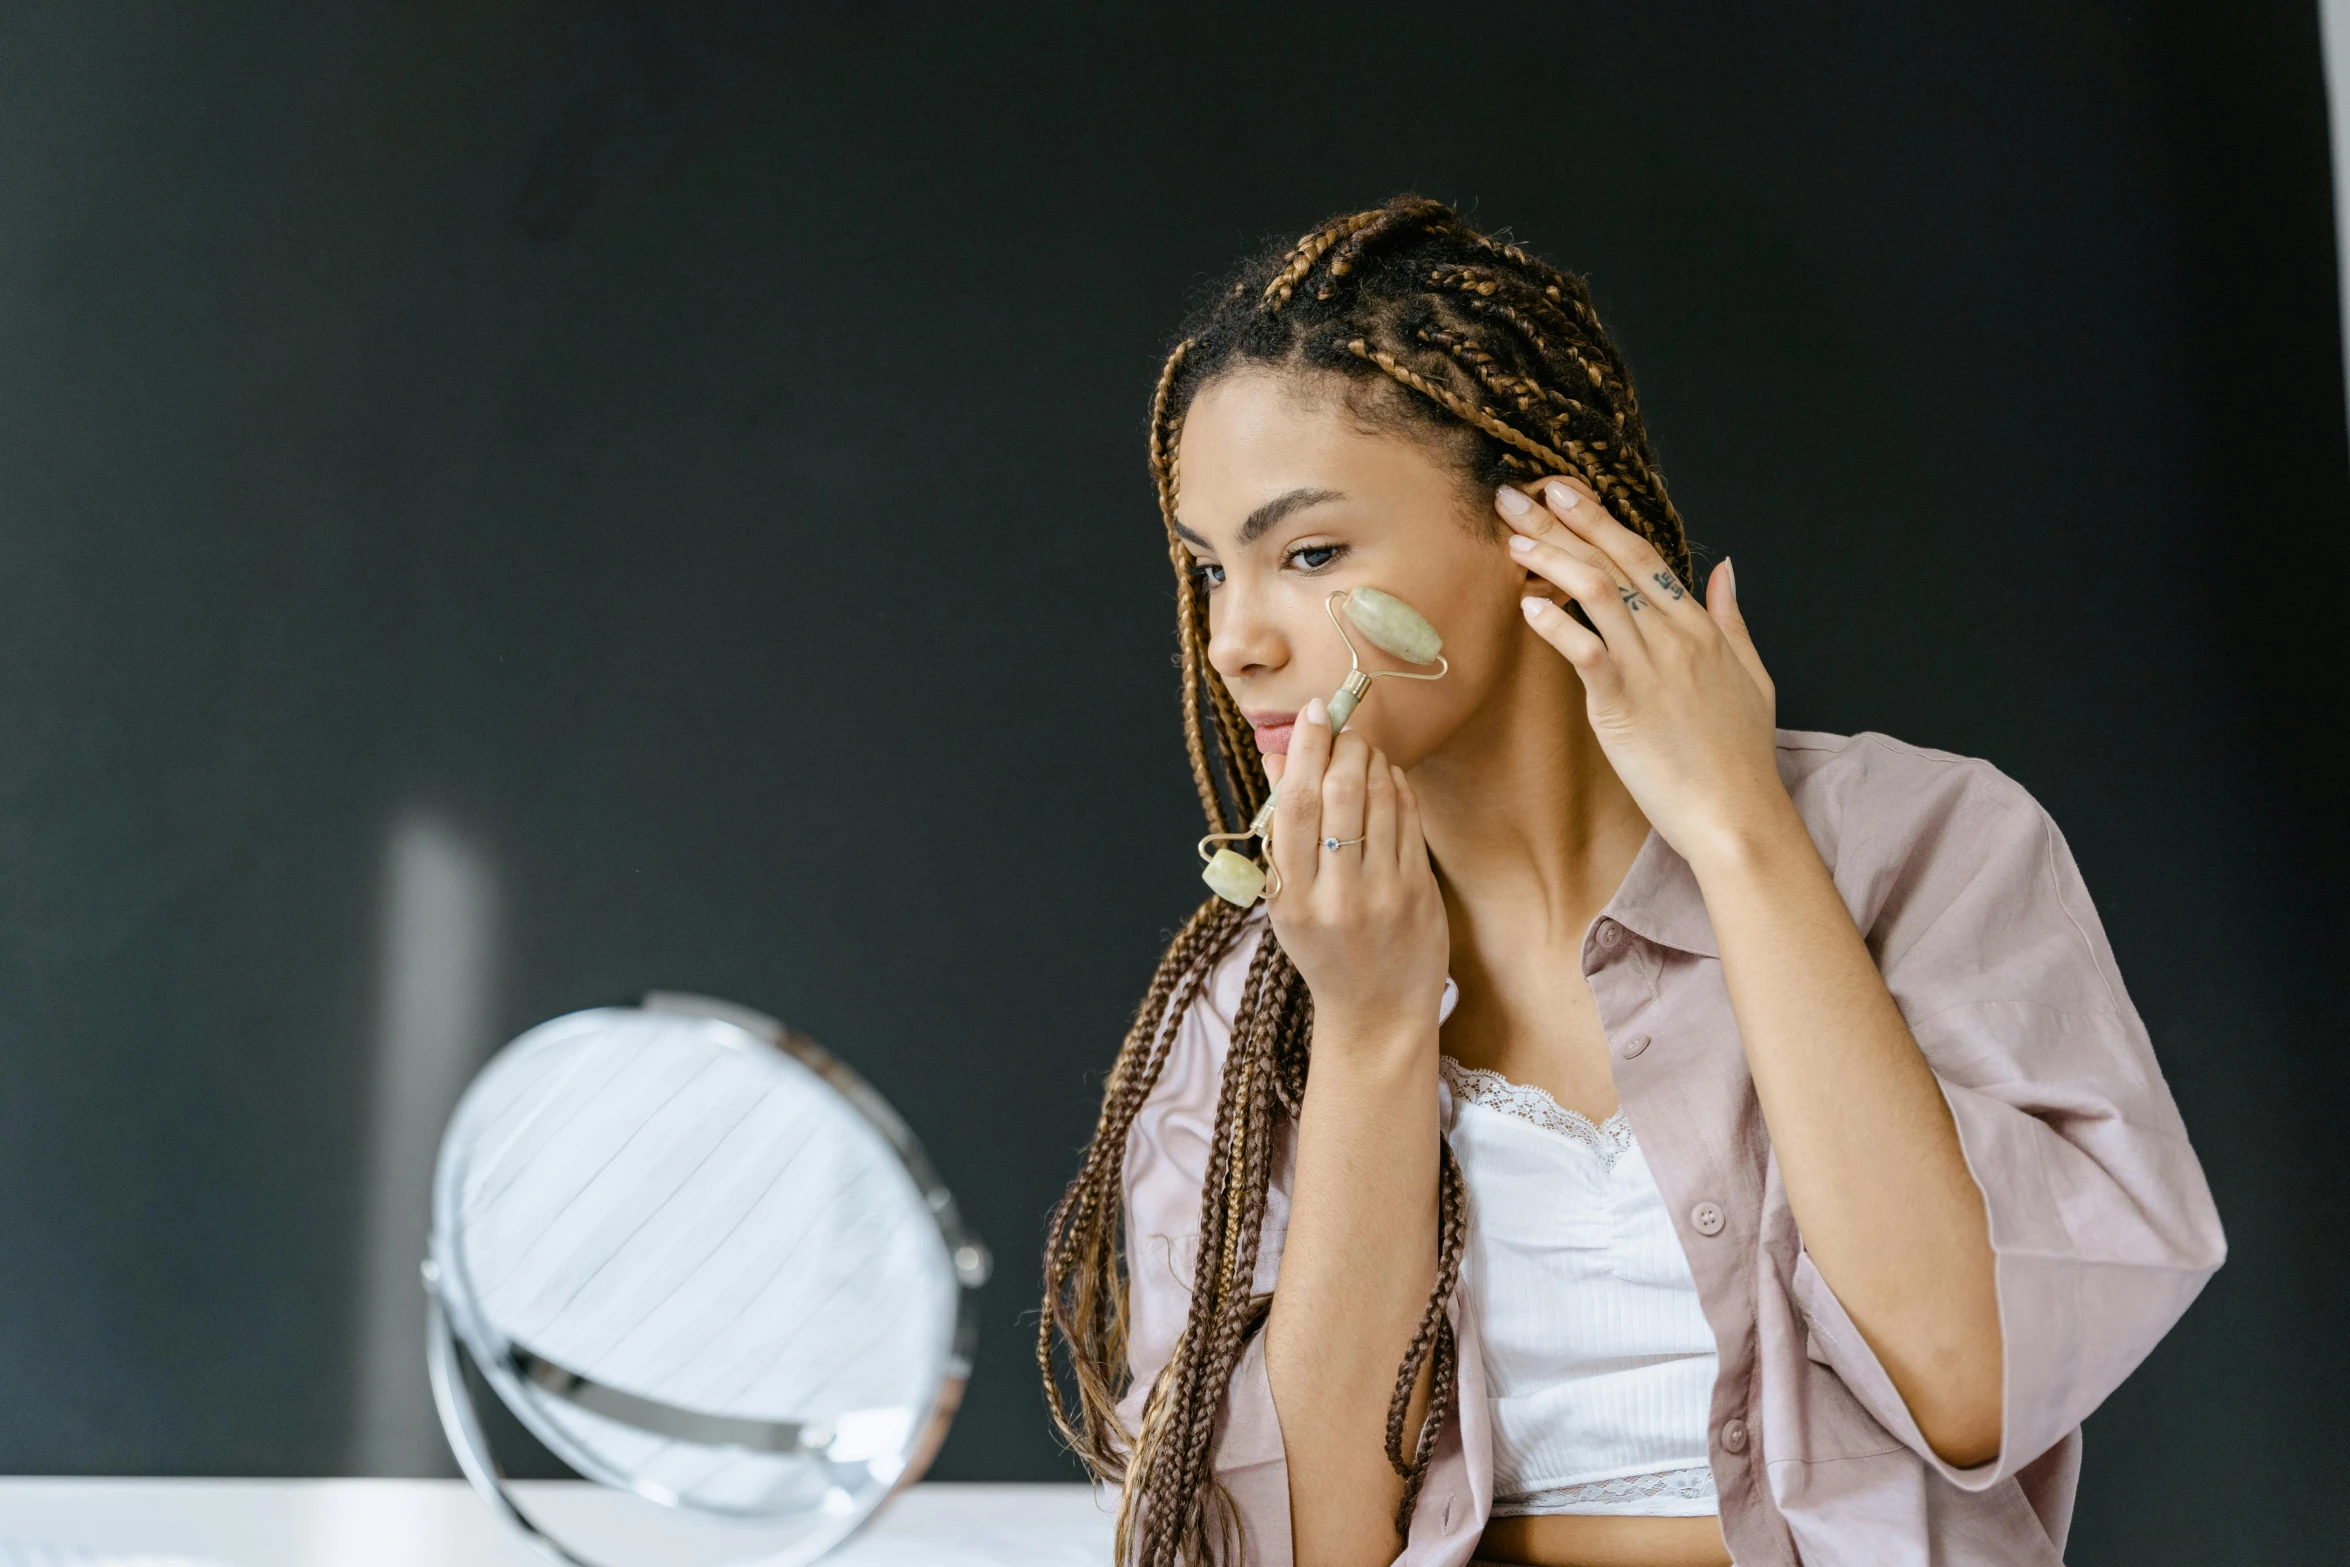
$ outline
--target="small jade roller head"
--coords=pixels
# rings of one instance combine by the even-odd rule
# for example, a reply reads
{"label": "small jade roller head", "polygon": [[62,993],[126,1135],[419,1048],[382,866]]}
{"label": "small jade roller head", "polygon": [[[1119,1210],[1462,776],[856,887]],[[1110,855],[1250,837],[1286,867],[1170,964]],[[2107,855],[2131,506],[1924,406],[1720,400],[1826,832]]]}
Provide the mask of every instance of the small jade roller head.
{"label": "small jade roller head", "polygon": [[[1333,736],[1343,729],[1376,678],[1435,680],[1448,671],[1439,635],[1425,617],[1401,599],[1374,587],[1335,591],[1326,597],[1326,610],[1351,654],[1351,672],[1326,705]],[[1200,840],[1199,851],[1207,862],[1201,877],[1219,897],[1244,908],[1266,895],[1271,862],[1271,836],[1278,786],[1268,796],[1245,832],[1211,834]],[[1359,652],[1346,632],[1349,623],[1377,648],[1406,663],[1437,666],[1431,673],[1362,670]],[[1262,862],[1245,857],[1228,846],[1210,850],[1210,844],[1227,844],[1255,837],[1263,844]]]}

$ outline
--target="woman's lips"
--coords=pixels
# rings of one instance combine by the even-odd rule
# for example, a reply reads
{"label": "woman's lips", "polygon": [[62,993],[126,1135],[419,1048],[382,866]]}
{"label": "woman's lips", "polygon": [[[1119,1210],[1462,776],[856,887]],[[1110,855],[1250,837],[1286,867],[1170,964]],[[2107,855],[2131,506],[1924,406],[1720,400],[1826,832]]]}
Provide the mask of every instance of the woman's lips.
{"label": "woman's lips", "polygon": [[1263,755],[1286,754],[1294,727],[1295,714],[1251,720],[1257,748]]}

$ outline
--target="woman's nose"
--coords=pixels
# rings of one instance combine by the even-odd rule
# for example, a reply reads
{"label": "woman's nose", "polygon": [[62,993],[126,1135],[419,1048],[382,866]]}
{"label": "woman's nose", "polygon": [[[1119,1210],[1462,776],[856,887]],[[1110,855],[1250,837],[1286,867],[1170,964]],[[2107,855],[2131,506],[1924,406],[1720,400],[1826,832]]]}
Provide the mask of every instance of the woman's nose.
{"label": "woman's nose", "polygon": [[1243,582],[1228,581],[1210,602],[1209,662],[1228,683],[1244,675],[1259,675],[1280,667],[1286,660],[1286,640],[1260,594],[1251,593]]}

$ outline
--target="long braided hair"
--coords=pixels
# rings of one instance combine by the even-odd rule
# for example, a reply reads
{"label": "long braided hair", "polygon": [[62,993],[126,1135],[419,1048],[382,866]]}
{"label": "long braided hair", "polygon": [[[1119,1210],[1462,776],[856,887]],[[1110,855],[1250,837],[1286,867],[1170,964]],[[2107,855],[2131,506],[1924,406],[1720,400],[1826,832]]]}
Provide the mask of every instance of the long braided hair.
{"label": "long braided hair", "polygon": [[[1197,314],[1165,362],[1150,409],[1150,464],[1176,576],[1184,736],[1208,830],[1239,831],[1271,790],[1250,726],[1208,659],[1206,591],[1175,531],[1181,421],[1200,390],[1221,375],[1248,367],[1339,376],[1358,415],[1404,427],[1445,447],[1470,490],[1573,474],[1688,581],[1689,547],[1656,465],[1623,359],[1602,327],[1582,281],[1470,228],[1448,206],[1403,195],[1252,258]],[[1173,937],[1118,1053],[1084,1164],[1049,1220],[1038,1352],[1050,1412],[1064,1437],[1096,1476],[1124,1485],[1115,1552],[1120,1567],[1196,1567],[1241,1559],[1236,1522],[1212,1472],[1213,1433],[1235,1367],[1271,1302],[1252,1292],[1278,1125],[1302,1106],[1312,1023],[1312,997],[1268,926],[1252,958],[1233,1023],[1206,1171],[1188,1320],[1131,1433],[1115,1414],[1127,1385],[1127,1280],[1120,1247],[1127,1135],[1165,1065],[1180,1019],[1241,933],[1245,912],[1210,896]],[[1440,1158],[1437,1283],[1399,1369],[1385,1434],[1386,1457],[1405,1483],[1394,1527],[1402,1537],[1457,1392],[1457,1349],[1448,1315],[1468,1230],[1461,1175],[1447,1148]],[[1421,1429],[1405,1440],[1409,1398],[1431,1358],[1431,1396]],[[1056,1363],[1056,1338],[1064,1348],[1069,1390]]]}

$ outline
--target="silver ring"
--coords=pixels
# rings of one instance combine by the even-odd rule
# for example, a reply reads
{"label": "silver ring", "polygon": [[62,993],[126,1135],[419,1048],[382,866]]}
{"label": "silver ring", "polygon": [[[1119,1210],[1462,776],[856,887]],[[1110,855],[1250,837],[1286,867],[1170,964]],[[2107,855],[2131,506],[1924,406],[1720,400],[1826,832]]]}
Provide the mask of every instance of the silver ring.
{"label": "silver ring", "polygon": [[1342,840],[1334,837],[1325,837],[1322,841],[1322,848],[1334,851],[1340,848],[1363,843],[1365,839],[1361,837],[1350,838]]}

